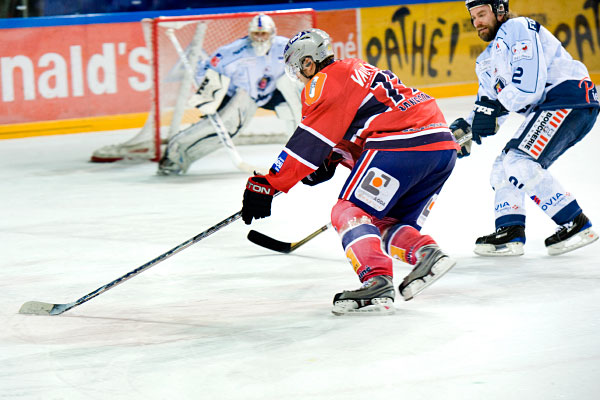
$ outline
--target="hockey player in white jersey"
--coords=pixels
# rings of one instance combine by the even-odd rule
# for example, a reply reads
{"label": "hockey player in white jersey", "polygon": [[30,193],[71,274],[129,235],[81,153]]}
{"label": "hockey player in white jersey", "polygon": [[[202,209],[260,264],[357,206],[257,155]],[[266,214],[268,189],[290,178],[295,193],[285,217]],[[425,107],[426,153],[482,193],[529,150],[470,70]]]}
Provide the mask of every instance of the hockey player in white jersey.
{"label": "hockey player in white jersey", "polygon": [[[527,196],[558,225],[557,231],[544,241],[550,255],[563,254],[599,239],[572,193],[567,191],[547,170],[565,151],[585,137],[594,125],[599,111],[598,94],[584,64],[573,59],[553,35],[536,21],[523,17],[516,17],[508,12],[508,0],[465,0],[472,23],[481,39],[490,43],[477,59],[476,66],[479,88],[475,106],[469,117],[456,119],[450,127],[457,139],[470,134],[474,142],[480,145],[483,137],[495,134],[509,112],[517,112],[524,116],[525,120],[494,162],[490,182],[495,192],[495,218],[496,232],[476,239],[475,253],[485,256],[523,255],[525,241],[525,204]],[[470,139],[461,149],[459,156],[468,156],[472,147]]]}
{"label": "hockey player in white jersey", "polygon": [[[163,175],[184,174],[193,162],[221,147],[221,142],[212,123],[205,116],[214,113],[218,113],[234,143],[237,143],[238,134],[247,127],[259,107],[275,111],[278,118],[284,121],[288,136],[292,133],[300,119],[301,108],[300,99],[300,89],[285,75],[283,59],[283,50],[289,39],[276,35],[276,25],[269,15],[259,14],[252,19],[248,28],[248,35],[219,48],[208,58],[199,62],[196,71],[196,81],[200,83],[198,91],[188,101],[189,105],[198,108],[203,117],[197,122],[169,137],[166,151],[159,163],[158,174]],[[137,159],[151,153],[148,149],[151,144],[148,138],[146,144],[136,137],[123,144],[107,146],[94,152],[91,161],[102,162],[111,162],[126,158]]]}

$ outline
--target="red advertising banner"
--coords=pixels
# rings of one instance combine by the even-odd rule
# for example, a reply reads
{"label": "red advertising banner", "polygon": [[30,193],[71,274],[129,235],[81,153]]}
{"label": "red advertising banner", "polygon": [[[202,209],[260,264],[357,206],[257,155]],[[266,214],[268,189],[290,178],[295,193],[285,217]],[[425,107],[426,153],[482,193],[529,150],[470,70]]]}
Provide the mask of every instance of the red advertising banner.
{"label": "red advertising banner", "polygon": [[343,10],[321,11],[317,12],[317,22],[318,28],[325,30],[329,34],[332,39],[334,52],[336,58],[362,58],[359,45],[359,34],[357,24],[357,9],[347,9]]}
{"label": "red advertising banner", "polygon": [[129,113],[146,112],[150,109],[151,72],[149,62],[150,54],[144,43],[141,23],[124,23],[7,29],[2,31],[0,51],[0,124],[10,124]]}

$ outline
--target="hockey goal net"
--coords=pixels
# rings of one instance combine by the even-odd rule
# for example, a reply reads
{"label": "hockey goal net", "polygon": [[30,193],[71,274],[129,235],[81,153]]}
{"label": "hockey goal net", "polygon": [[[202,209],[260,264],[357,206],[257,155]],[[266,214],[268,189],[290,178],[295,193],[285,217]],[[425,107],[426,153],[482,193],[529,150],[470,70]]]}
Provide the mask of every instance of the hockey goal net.
{"label": "hockey goal net", "polygon": [[[188,106],[187,101],[195,90],[194,78],[178,53],[175,42],[179,44],[191,66],[196,66],[199,61],[208,57],[220,47],[247,35],[249,23],[258,12],[245,12],[243,13],[163,17],[143,21],[145,34],[152,52],[153,98],[151,111],[141,134],[152,137],[154,145],[154,160],[159,161],[161,153],[161,144],[166,144],[168,138],[198,120],[200,116],[197,110]],[[239,134],[238,143],[271,143],[284,142],[286,138],[284,125],[278,122],[274,112],[259,109],[256,116],[245,131]],[[315,26],[316,14],[312,9],[263,12],[274,19],[278,36],[291,37],[299,31]]]}

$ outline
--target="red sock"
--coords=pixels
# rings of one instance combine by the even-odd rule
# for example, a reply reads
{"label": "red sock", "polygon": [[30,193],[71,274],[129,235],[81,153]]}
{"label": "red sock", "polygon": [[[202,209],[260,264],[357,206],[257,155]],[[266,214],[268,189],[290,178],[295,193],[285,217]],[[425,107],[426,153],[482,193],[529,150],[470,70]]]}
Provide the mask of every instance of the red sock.
{"label": "red sock", "polygon": [[363,282],[377,275],[393,275],[392,263],[392,259],[383,252],[381,246],[381,235],[379,230],[372,222],[372,217],[366,212],[349,201],[343,200],[339,200],[332,210],[332,223],[342,240],[342,244],[347,257],[357,274],[361,282]]}
{"label": "red sock", "polygon": [[418,230],[411,226],[407,225],[402,225],[392,228],[386,235],[385,244],[385,248],[388,254],[392,257],[403,261],[414,266],[417,262],[416,255],[417,252],[422,246],[437,243],[428,235],[422,235]]}

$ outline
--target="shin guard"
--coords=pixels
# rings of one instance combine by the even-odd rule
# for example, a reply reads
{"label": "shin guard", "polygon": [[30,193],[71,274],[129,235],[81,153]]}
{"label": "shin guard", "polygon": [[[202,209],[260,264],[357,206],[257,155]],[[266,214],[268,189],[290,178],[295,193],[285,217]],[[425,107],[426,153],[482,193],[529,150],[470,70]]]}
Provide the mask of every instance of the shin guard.
{"label": "shin guard", "polygon": [[363,282],[374,276],[381,275],[393,276],[392,263],[391,258],[384,253],[381,248],[381,237],[379,229],[373,224],[371,216],[363,210],[347,200],[339,200],[332,210],[332,224],[340,236],[345,253],[347,258],[353,267],[361,282]]}
{"label": "shin guard", "polygon": [[416,255],[418,250],[423,246],[437,243],[428,235],[422,235],[418,230],[411,226],[407,225],[398,225],[391,228],[386,232],[384,240],[384,247],[387,253],[392,257],[405,262],[411,265],[415,265],[417,261]]}

